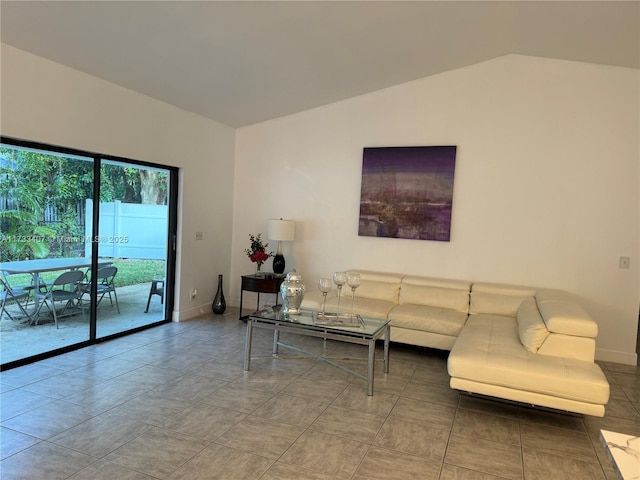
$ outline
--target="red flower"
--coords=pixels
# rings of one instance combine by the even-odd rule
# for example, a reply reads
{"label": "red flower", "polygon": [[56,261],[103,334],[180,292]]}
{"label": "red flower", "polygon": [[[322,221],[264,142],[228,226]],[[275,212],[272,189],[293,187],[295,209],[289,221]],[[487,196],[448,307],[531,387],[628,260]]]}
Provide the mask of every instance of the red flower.
{"label": "red flower", "polygon": [[263,243],[261,238],[261,234],[259,233],[256,235],[250,234],[249,236],[251,244],[249,249],[245,249],[245,252],[252,262],[261,264],[265,261],[270,257],[273,256],[273,252],[266,252],[266,247],[268,247],[268,243]]}
{"label": "red flower", "polygon": [[249,257],[252,262],[257,263],[255,262],[261,263],[265,261],[269,258],[269,254],[267,254],[264,250],[260,250],[255,252],[251,255]]}

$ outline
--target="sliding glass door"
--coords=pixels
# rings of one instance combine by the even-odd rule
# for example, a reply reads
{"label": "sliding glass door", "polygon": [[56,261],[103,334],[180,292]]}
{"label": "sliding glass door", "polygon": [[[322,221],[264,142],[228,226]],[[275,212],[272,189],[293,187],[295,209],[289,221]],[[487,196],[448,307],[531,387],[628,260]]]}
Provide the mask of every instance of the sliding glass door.
{"label": "sliding glass door", "polygon": [[[20,147],[3,143],[0,148],[0,272],[5,302],[0,321],[0,357],[3,364],[88,341],[90,337],[88,309],[84,309],[79,299],[72,305],[53,299],[48,293],[58,278],[71,267],[85,273],[91,266],[91,252],[86,252],[84,238],[86,215],[82,199],[92,195],[94,179],[94,161],[92,157],[59,153],[40,149]],[[54,319],[54,307],[57,314]]]}
{"label": "sliding glass door", "polygon": [[[170,320],[172,302],[175,231],[176,227],[177,171],[171,168],[10,139],[3,138],[0,147],[0,300],[0,365],[4,369]],[[61,277],[75,277],[74,284],[58,285]],[[58,294],[53,291],[63,288],[71,293]]]}
{"label": "sliding glass door", "polygon": [[[120,161],[103,160],[101,165],[100,202],[98,210],[99,224],[98,243],[98,258],[112,262],[97,269],[97,338],[104,337],[164,320],[170,314],[166,310],[165,297],[167,270],[170,182],[170,171],[165,169],[131,165]],[[91,202],[86,209],[94,209]]]}

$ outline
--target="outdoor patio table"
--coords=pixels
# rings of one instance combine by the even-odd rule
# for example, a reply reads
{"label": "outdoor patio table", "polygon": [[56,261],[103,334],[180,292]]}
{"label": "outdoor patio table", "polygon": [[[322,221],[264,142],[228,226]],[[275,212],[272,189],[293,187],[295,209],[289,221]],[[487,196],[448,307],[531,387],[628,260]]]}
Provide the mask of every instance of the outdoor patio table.
{"label": "outdoor patio table", "polygon": [[[92,259],[87,257],[73,257],[71,258],[54,258],[27,260],[6,262],[0,263],[0,270],[13,274],[30,274],[33,276],[35,289],[39,292],[40,284],[40,274],[44,272],[64,270],[73,270],[90,267]],[[111,265],[112,261],[98,261],[98,267]],[[38,301],[36,297],[35,304],[36,312],[38,305]]]}

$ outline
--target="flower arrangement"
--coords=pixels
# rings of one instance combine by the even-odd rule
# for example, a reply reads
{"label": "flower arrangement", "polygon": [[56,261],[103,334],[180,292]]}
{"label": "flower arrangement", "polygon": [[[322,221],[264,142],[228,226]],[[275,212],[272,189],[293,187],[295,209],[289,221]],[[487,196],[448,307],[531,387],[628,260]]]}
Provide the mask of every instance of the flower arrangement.
{"label": "flower arrangement", "polygon": [[261,237],[261,233],[256,234],[258,235],[249,234],[250,242],[250,248],[244,250],[251,261],[257,264],[257,272],[260,272],[263,261],[264,263],[269,257],[273,256],[273,252],[267,252],[266,249],[269,244],[267,243],[263,243]]}

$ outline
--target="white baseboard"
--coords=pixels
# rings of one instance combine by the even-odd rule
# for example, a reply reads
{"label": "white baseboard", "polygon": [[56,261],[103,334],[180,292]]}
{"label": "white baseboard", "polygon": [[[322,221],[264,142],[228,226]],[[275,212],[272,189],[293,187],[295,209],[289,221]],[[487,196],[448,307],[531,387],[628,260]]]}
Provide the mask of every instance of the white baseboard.
{"label": "white baseboard", "polygon": [[211,304],[203,304],[201,305],[194,306],[184,310],[174,310],[172,313],[172,321],[177,322],[185,321],[196,317],[211,311]]}
{"label": "white baseboard", "polygon": [[637,365],[638,358],[636,353],[623,352],[610,350],[596,349],[595,356],[596,360],[602,361],[622,364],[629,365]]}

